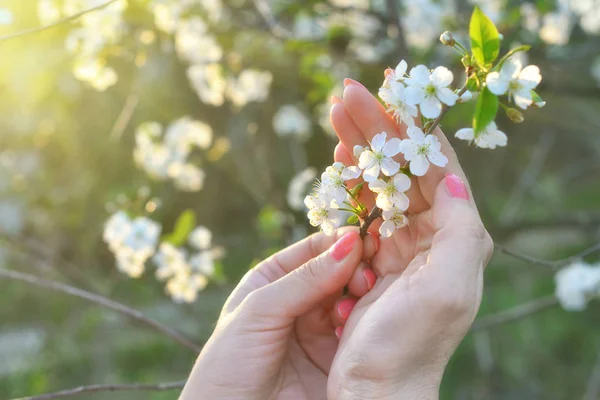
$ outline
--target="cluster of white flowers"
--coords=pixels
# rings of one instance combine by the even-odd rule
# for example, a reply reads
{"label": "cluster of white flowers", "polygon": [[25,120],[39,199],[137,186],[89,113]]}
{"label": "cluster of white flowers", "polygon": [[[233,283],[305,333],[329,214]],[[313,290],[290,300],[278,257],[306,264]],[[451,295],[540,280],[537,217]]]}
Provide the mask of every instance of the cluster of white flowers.
{"label": "cluster of white flowers", "polygon": [[387,132],[382,132],[374,136],[369,147],[355,146],[353,152],[358,161],[358,166],[346,166],[338,162],[327,168],[313,193],[305,198],[305,205],[309,208],[308,216],[313,226],[319,226],[328,235],[343,222],[344,212],[353,212],[364,219],[366,210],[362,209],[355,194],[346,185],[346,181],[362,177],[367,184],[368,189],[376,195],[376,205],[382,210],[383,222],[379,230],[382,237],[390,237],[395,230],[406,226],[408,220],[404,213],[409,207],[409,199],[406,194],[411,185],[411,181],[394,157],[402,153],[413,175],[422,176],[428,171],[430,162],[440,166],[445,166],[448,160],[440,151],[440,143],[434,135],[425,135],[417,126],[410,126],[409,131],[409,138],[402,140],[395,138],[387,139]]}
{"label": "cluster of white flowers", "polygon": [[223,250],[212,246],[212,234],[207,228],[199,226],[189,235],[188,242],[194,251],[189,255],[184,249],[176,247],[169,243],[163,242],[158,245],[161,228],[160,224],[147,217],[137,217],[132,219],[123,211],[117,211],[107,220],[102,237],[115,257],[118,270],[132,278],[138,278],[144,273],[146,264],[150,259],[156,265],[156,278],[161,281],[166,280],[166,292],[177,302],[192,302],[196,299],[197,293],[207,285],[209,277],[214,274],[215,263],[223,254]]}
{"label": "cluster of white flowers", "polygon": [[191,152],[194,148],[205,150],[209,148],[212,142],[213,134],[212,129],[206,123],[183,117],[169,124],[164,135],[162,125],[156,122],[147,122],[140,125],[135,134],[136,144],[133,154],[135,163],[151,177],[158,180],[172,179],[176,187],[184,191],[192,192],[199,191],[203,187],[205,176],[204,171],[193,164],[188,159]]}
{"label": "cluster of white flowers", "polygon": [[[512,57],[505,62],[499,71],[494,71],[489,73],[486,78],[487,88],[494,94],[499,96],[507,94],[509,101],[513,102],[520,108],[525,110],[534,103],[532,91],[536,88],[541,81],[542,77],[539,68],[534,65],[530,65],[524,68],[518,58]],[[538,104],[538,107],[543,106]]]}
{"label": "cluster of white flowers", "polygon": [[308,139],[311,134],[311,121],[309,117],[297,107],[292,105],[281,106],[274,116],[273,121],[273,126],[277,135],[281,137],[294,137],[302,141]]}
{"label": "cluster of white flowers", "polygon": [[600,264],[592,265],[581,262],[576,262],[558,271],[555,277],[556,289],[555,294],[563,308],[568,311],[580,311],[584,310],[591,299],[600,297]]}
{"label": "cluster of white flowers", "polygon": [[[83,15],[79,20],[80,26],[70,31],[66,39],[66,48],[72,53],[76,55],[74,62],[73,71],[75,78],[88,83],[98,91],[103,91],[115,84],[118,79],[116,71],[111,67],[106,65],[103,53],[107,47],[118,43],[127,31],[127,26],[123,19],[123,13],[128,4],[125,0],[118,0],[105,7]],[[38,0],[38,17],[43,24],[49,24],[55,22],[62,17],[66,17],[87,10],[105,3],[103,0],[66,0],[61,2],[54,0]]]}

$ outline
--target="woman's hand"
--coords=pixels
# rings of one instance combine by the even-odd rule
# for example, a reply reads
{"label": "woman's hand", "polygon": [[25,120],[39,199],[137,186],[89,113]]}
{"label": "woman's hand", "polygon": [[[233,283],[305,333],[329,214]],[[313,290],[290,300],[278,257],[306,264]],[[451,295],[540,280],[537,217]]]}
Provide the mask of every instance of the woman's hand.
{"label": "woman's hand", "polygon": [[354,296],[361,297],[373,286],[375,275],[360,259],[375,254],[377,241],[368,235],[364,243],[360,239],[356,228],[339,229],[333,237],[316,234],[276,254],[249,271],[227,301],[212,336],[202,351],[181,396],[181,400],[226,399],[263,400],[267,399],[318,400],[326,398],[327,377],[338,345],[331,316],[337,313],[332,309],[346,284]]}
{"label": "woman's hand", "polygon": [[[370,264],[378,276],[374,289],[359,300],[344,325],[339,348],[330,372],[328,387],[328,399],[437,399],[439,386],[446,363],[467,332],[478,310],[483,286],[483,270],[491,255],[493,247],[492,242],[481,221],[455,154],[443,134],[438,130],[437,135],[442,145],[442,151],[450,160],[445,169],[432,166],[426,176],[414,178],[408,195],[411,201],[408,226],[395,232],[392,237],[381,240],[380,249]],[[331,112],[331,119],[341,141],[336,149],[335,160],[352,165],[356,163],[351,154],[354,145],[365,145],[377,132],[386,131],[389,137],[406,137],[375,98],[361,84],[347,79],[343,102],[337,98]],[[363,200],[371,209],[375,202],[368,190],[364,191]],[[374,224],[371,229],[376,230],[378,225]]]}

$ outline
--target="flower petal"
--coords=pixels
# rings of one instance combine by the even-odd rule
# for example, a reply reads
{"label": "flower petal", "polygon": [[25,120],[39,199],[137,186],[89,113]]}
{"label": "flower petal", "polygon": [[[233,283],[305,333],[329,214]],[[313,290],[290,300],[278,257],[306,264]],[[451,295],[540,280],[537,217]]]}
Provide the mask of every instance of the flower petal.
{"label": "flower petal", "polygon": [[451,89],[447,88],[443,88],[436,91],[437,98],[444,103],[449,106],[454,106],[458,98],[457,94],[454,93]]}
{"label": "flower petal", "polygon": [[410,170],[413,175],[418,176],[424,176],[429,168],[429,162],[426,156],[421,154],[417,154],[410,162]]}
{"label": "flower petal", "polygon": [[405,60],[401,60],[395,69],[395,76],[397,80],[402,79],[404,76],[407,70],[407,63]]}
{"label": "flower petal", "polygon": [[532,92],[523,90],[516,93],[515,94],[513,100],[516,105],[522,109],[526,109],[533,103],[531,93]]}
{"label": "flower petal", "polygon": [[[418,146],[415,142],[410,139],[404,139],[401,143],[400,150],[401,152],[404,156],[407,161],[409,161],[413,159],[417,154],[418,150]],[[408,129],[412,128],[413,127],[409,127]]]}
{"label": "flower petal", "polygon": [[502,95],[506,93],[508,89],[509,84],[509,80],[504,78],[497,72],[492,72],[487,75],[486,79],[487,87],[493,94],[498,95]]}
{"label": "flower petal", "polygon": [[501,75],[503,80],[510,80],[518,77],[521,71],[522,67],[522,63],[520,59],[516,57],[514,57],[507,60],[503,65],[500,71],[500,75]]}
{"label": "flower petal", "polygon": [[382,223],[379,229],[379,232],[382,237],[387,238],[391,237],[395,229],[395,225],[393,221],[389,220],[387,220]]}
{"label": "flower petal", "polygon": [[445,167],[446,166],[448,162],[448,158],[440,151],[432,151],[428,153],[427,158],[428,158],[430,162],[437,166],[441,167]]}
{"label": "flower petal", "polygon": [[377,195],[376,202],[377,207],[381,208],[383,210],[391,210],[394,204],[392,202],[390,196],[384,193],[381,193]]}
{"label": "flower petal", "polygon": [[[360,153],[358,167],[361,169],[367,169],[373,165],[376,161],[375,156],[373,152],[368,150],[364,150]],[[355,150],[355,155],[356,153],[356,148]]]}
{"label": "flower petal", "polygon": [[460,129],[456,132],[455,137],[464,140],[469,140],[469,141],[474,139],[474,132],[473,128],[464,128]]}
{"label": "flower petal", "polygon": [[406,175],[402,173],[398,174],[396,174],[393,179],[393,181],[394,185],[399,192],[405,192],[409,189],[411,185],[411,181],[409,177]]}
{"label": "flower petal", "polygon": [[385,144],[382,150],[383,154],[387,157],[392,157],[396,155],[400,152],[400,148],[401,140],[397,138],[392,138]]}
{"label": "flower petal", "polygon": [[414,143],[419,145],[422,144],[425,138],[425,134],[424,133],[420,128],[416,126],[408,127],[406,132],[409,137]]}
{"label": "flower petal", "polygon": [[387,183],[380,179],[377,179],[373,181],[368,183],[368,186],[371,191],[375,193],[379,193],[383,191],[384,191],[387,186]]}
{"label": "flower petal", "polygon": [[377,134],[372,138],[371,143],[371,147],[374,152],[380,152],[383,148],[385,144],[387,138],[387,134],[386,132],[382,132]]}
{"label": "flower petal", "polygon": [[408,208],[410,203],[409,199],[406,194],[402,193],[399,193],[394,195],[393,201],[394,205],[398,208],[399,211],[406,211]]}
{"label": "flower petal", "polygon": [[367,182],[372,182],[376,180],[379,176],[380,169],[379,165],[376,163],[371,166],[371,167],[364,170],[363,175],[363,179]]}
{"label": "flower petal", "polygon": [[427,118],[432,118],[430,119],[436,118],[440,115],[442,107],[441,102],[434,96],[427,96],[420,104],[420,109],[423,116]]}
{"label": "flower petal", "polygon": [[406,103],[414,106],[422,102],[425,96],[425,90],[421,87],[414,86],[410,86],[405,89],[404,95],[404,100]]}
{"label": "flower petal", "polygon": [[423,144],[429,148],[429,150],[439,151],[441,148],[441,144],[438,139],[434,134],[430,134],[425,137]]}
{"label": "flower petal", "polygon": [[451,84],[453,80],[453,74],[448,68],[441,66],[435,68],[431,74],[431,83],[438,88],[444,88]]}
{"label": "flower petal", "polygon": [[534,65],[529,65],[520,72],[518,79],[521,84],[528,89],[533,89],[541,82],[542,78],[540,71],[538,67]]}
{"label": "flower petal", "polygon": [[394,161],[390,158],[386,158],[382,161],[381,166],[381,170],[385,176],[390,176],[394,175],[398,171],[400,167],[399,163],[398,163]]}
{"label": "flower petal", "polygon": [[417,65],[410,70],[410,80],[411,84],[423,86],[427,85],[429,83],[430,79],[429,71],[425,65]]}
{"label": "flower petal", "polygon": [[361,174],[362,171],[356,166],[351,166],[343,169],[341,176],[343,180],[349,180],[358,178]]}

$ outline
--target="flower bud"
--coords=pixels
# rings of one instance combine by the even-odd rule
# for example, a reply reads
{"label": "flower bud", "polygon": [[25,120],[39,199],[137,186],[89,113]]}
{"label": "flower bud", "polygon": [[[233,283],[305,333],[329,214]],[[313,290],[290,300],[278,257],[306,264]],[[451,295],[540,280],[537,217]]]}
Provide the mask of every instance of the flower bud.
{"label": "flower bud", "polygon": [[365,149],[364,147],[359,145],[355,145],[353,149],[353,152],[354,156],[358,158],[362,153]]}
{"label": "flower bud", "polygon": [[334,162],[332,166],[336,171],[341,172],[345,167],[346,166],[342,163],[340,162]]}
{"label": "flower bud", "polygon": [[440,36],[440,40],[444,45],[452,47],[455,43],[455,40],[451,32],[447,31],[444,31]]}
{"label": "flower bud", "polygon": [[468,90],[466,90],[457,100],[458,103],[464,103],[469,102],[472,98],[472,93]]}
{"label": "flower bud", "polygon": [[522,113],[516,109],[514,108],[509,108],[507,109],[506,110],[506,114],[511,121],[515,123],[520,123],[524,121],[524,117]]}

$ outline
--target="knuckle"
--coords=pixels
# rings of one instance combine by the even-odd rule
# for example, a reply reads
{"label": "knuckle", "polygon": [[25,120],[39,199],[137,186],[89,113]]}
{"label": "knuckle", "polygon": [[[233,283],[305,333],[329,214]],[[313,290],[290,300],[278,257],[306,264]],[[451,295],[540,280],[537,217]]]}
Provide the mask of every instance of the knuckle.
{"label": "knuckle", "polygon": [[468,291],[455,289],[449,289],[446,287],[441,290],[437,290],[434,295],[429,296],[428,299],[430,309],[436,310],[437,317],[444,320],[455,321],[468,317],[470,318],[474,308],[473,300]]}

